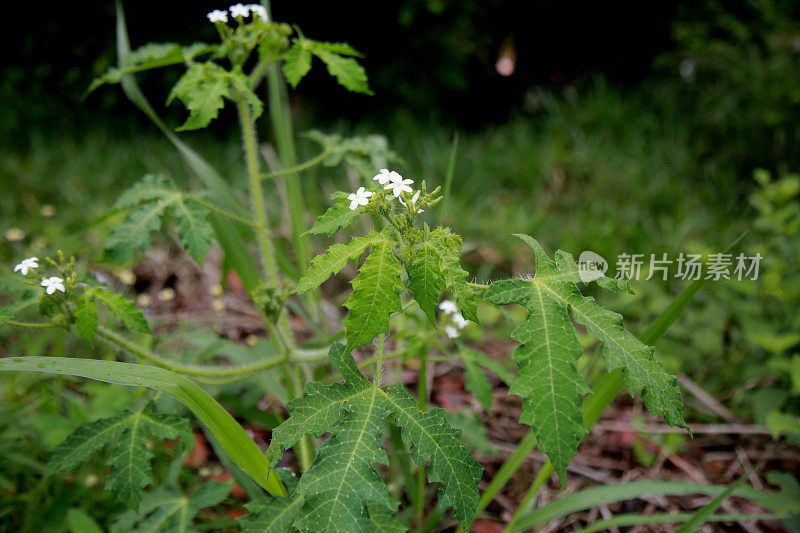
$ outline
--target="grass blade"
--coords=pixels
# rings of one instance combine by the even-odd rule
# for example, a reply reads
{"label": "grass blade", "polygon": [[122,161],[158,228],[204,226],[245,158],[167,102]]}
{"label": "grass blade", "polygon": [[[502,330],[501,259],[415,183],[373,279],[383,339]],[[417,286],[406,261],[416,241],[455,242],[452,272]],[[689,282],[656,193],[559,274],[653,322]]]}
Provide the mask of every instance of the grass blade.
{"label": "grass blade", "polygon": [[759,505],[775,513],[786,513],[800,508],[800,503],[788,496],[780,493],[758,491],[750,487],[707,485],[688,482],[658,481],[637,481],[613,485],[598,486],[579,491],[554,501],[540,508],[520,515],[513,525],[509,525],[508,532],[519,532],[572,513],[589,509],[601,505],[638,498],[642,496],[684,495],[699,494],[718,496],[731,489],[730,494],[746,498]]}
{"label": "grass blade", "polygon": [[184,404],[205,424],[234,462],[262,487],[273,495],[286,496],[285,488],[270,466],[265,456],[240,425],[210,396],[200,387],[186,378],[167,370],[150,366],[111,361],[73,358],[28,356],[24,357],[10,357],[0,359],[0,371],[29,371],[78,376],[119,385],[152,388],[170,396]]}
{"label": "grass blade", "polygon": [[[653,514],[649,515],[641,514],[622,514],[606,520],[598,521],[585,528],[576,531],[573,533],[591,533],[610,530],[611,528],[650,524],[658,524],[681,523],[685,522],[690,519],[693,515],[692,513],[675,513],[671,514]],[[756,513],[752,514],[719,514],[708,517],[707,522],[733,522],[767,520],[778,520],[785,516],[781,514],[761,513]]]}
{"label": "grass blade", "polygon": [[674,533],[693,533],[699,529],[703,524],[707,522],[720,505],[740,486],[749,478],[749,471],[733,484],[707,504],[700,509]]}

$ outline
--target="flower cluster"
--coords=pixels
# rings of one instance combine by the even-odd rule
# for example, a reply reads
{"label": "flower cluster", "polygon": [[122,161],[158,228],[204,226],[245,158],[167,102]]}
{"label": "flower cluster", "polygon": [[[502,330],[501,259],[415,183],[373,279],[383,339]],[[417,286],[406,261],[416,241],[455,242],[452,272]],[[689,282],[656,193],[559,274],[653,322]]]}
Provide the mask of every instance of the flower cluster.
{"label": "flower cluster", "polygon": [[468,324],[468,322],[459,311],[458,308],[454,302],[449,300],[444,300],[439,304],[439,308],[442,312],[443,318],[450,318],[446,326],[445,324],[445,332],[450,339],[455,338],[459,336],[461,330],[465,328]]}
{"label": "flower cluster", "polygon": [[[46,288],[45,290],[48,295],[51,295],[57,291],[66,292],[63,278],[55,276],[42,279],[41,286]],[[23,260],[14,267],[14,272],[20,272],[20,275],[27,276],[30,271],[35,270],[39,268],[38,257],[31,257]]]}
{"label": "flower cluster", "polygon": [[[426,189],[426,184],[424,179],[421,183],[421,188],[415,191],[412,187],[414,180],[410,179],[405,179],[397,172],[383,168],[373,178],[373,184],[368,191],[366,187],[360,187],[346,198],[350,201],[349,208],[353,212],[361,206],[367,206],[373,204],[377,212],[390,219],[395,227],[408,225],[412,226],[416,215],[424,212],[423,206],[426,207],[434,205],[440,201],[442,197],[435,197],[441,188],[439,187],[429,193]],[[399,211],[392,207],[391,201],[395,199],[398,201],[401,207]]]}
{"label": "flower cluster", "polygon": [[227,23],[229,14],[234,18],[245,18],[251,15],[260,17],[263,22],[268,22],[269,18],[265,7],[259,4],[249,4],[245,5],[238,3],[229,7],[229,11],[225,10],[213,10],[206,15],[211,23]]}
{"label": "flower cluster", "polygon": [[409,193],[414,192],[410,186],[415,182],[410,179],[404,179],[400,174],[395,171],[390,171],[387,169],[381,169],[379,173],[372,180],[377,181],[380,185],[384,185],[384,189],[392,191],[395,197],[399,197],[404,191]]}

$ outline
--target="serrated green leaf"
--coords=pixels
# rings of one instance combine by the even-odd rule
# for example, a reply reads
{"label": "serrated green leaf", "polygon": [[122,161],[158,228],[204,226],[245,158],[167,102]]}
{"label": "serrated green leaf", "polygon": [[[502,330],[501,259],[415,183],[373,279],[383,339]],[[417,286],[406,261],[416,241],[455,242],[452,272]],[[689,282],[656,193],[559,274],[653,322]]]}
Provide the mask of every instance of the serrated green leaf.
{"label": "serrated green leaf", "polygon": [[360,273],[352,282],[353,292],[344,304],[350,310],[344,320],[348,352],[354,348],[372,342],[376,334],[389,331],[389,319],[393,313],[398,312],[402,309],[400,294],[404,288],[401,280],[402,268],[394,253],[397,242],[385,237],[373,243],[369,255],[360,269]]}
{"label": "serrated green leaf", "polygon": [[152,241],[151,232],[161,229],[161,216],[164,208],[163,204],[156,202],[151,202],[136,210],[112,231],[106,242],[106,249],[112,259],[118,262],[126,262],[134,259],[136,250],[144,251],[150,247]]}
{"label": "serrated green leaf", "polygon": [[357,259],[365,249],[376,243],[386,241],[386,236],[378,232],[373,231],[364,236],[353,238],[350,243],[331,246],[326,252],[313,258],[307,270],[299,281],[295,292],[300,293],[306,292],[319,286],[332,275],[344,268],[348,261]]}
{"label": "serrated green leaf", "polygon": [[128,426],[131,412],[127,410],[116,416],[82,424],[60,444],[55,448],[48,463],[48,473],[52,474],[64,470],[70,470],[92,458],[97,451],[116,438]]}
{"label": "serrated green leaf", "polygon": [[471,359],[463,359],[465,370],[465,388],[475,396],[487,412],[491,412],[493,389],[486,376],[477,363]]}
{"label": "serrated green leaf", "polygon": [[470,454],[459,433],[446,423],[443,409],[419,410],[414,399],[399,385],[384,391],[367,380],[360,371],[353,358],[342,344],[334,344],[329,353],[331,361],[344,378],[344,383],[336,383],[326,386],[312,382],[306,384],[303,396],[289,403],[290,418],[275,429],[267,455],[273,463],[280,458],[284,449],[293,445],[305,434],[319,436],[328,430],[332,435],[322,446],[312,466],[300,480],[295,493],[303,496],[304,502],[292,526],[303,531],[374,531],[377,523],[392,528],[399,526],[392,518],[397,504],[390,499],[384,482],[371,465],[376,463],[387,464],[388,458],[380,439],[387,415],[395,413],[404,439],[419,465],[430,459],[429,478],[430,482],[441,482],[440,499],[443,504],[455,507],[457,517],[464,522],[474,511],[478,501],[477,483],[482,469]]}
{"label": "serrated green leaf", "polygon": [[310,70],[312,57],[311,52],[303,45],[302,41],[298,41],[289,49],[284,58],[285,62],[283,66],[283,72],[288,82],[292,87],[296,87],[297,85],[308,72]]}
{"label": "serrated green leaf", "polygon": [[309,233],[316,234],[324,234],[331,236],[342,228],[349,226],[357,217],[360,213],[358,209],[354,210],[349,209],[349,200],[340,200],[330,207],[316,220]]}
{"label": "serrated green leaf", "polygon": [[136,307],[134,303],[123,296],[103,289],[96,288],[91,290],[91,295],[110,310],[113,315],[129,329],[146,333],[150,333],[149,327],[145,318],[141,310]]}
{"label": "serrated green leaf", "polygon": [[172,202],[177,200],[180,196],[180,192],[177,191],[173,182],[167,178],[159,175],[147,174],[138,182],[120,196],[115,203],[115,208],[122,209],[136,207],[143,203],[159,200],[163,202]]}
{"label": "serrated green leaf", "polygon": [[466,319],[479,323],[477,315],[477,298],[474,291],[467,284],[468,272],[461,267],[460,256],[462,244],[459,236],[451,233],[448,228],[436,227],[430,234],[428,240],[435,248],[442,259],[441,271],[444,277],[447,289],[452,293],[460,312]]}
{"label": "serrated green leaf", "polygon": [[362,376],[352,358],[341,344],[334,344],[330,351],[330,359],[342,372],[346,382],[323,386],[312,382],[307,384],[303,396],[290,402],[287,406],[291,414],[290,418],[274,430],[268,454],[274,460],[280,451],[293,445],[307,432],[318,436],[329,430],[331,435],[319,450],[312,466],[301,478],[295,493],[303,496],[304,502],[294,522],[294,527],[303,531],[371,531],[371,526],[363,510],[369,501],[391,510],[396,508],[389,496],[387,487],[372,465],[376,463],[388,464],[388,458],[380,440],[385,419],[389,412],[385,394]]}
{"label": "serrated green leaf", "polygon": [[195,531],[193,520],[201,509],[219,504],[227,497],[233,485],[210,481],[202,484],[187,495],[176,493],[163,488],[159,488],[147,494],[142,500],[137,518],[126,524],[128,530],[134,530],[139,533],[180,532]]}
{"label": "serrated green leaf", "polygon": [[252,502],[246,505],[251,514],[237,519],[243,533],[291,533],[292,529],[291,524],[303,505],[304,500],[302,495],[296,494],[289,498],[271,498],[265,501]]}
{"label": "serrated green leaf", "polygon": [[83,339],[92,343],[97,330],[97,306],[95,302],[92,298],[91,291],[84,293],[79,299],[75,311],[75,322],[76,330]]}
{"label": "serrated green leaf", "polygon": [[207,219],[209,214],[206,208],[186,197],[175,187],[171,180],[157,175],[146,175],[142,180],[120,196],[115,205],[119,209],[138,208],[114,230],[108,240],[107,247],[115,258],[125,260],[133,258],[136,249],[145,250],[151,243],[150,232],[161,227],[161,220],[167,210],[173,215],[180,240],[188,253],[201,265],[211,245],[213,230]]}
{"label": "serrated green leaf", "polygon": [[112,83],[119,83],[125,75],[187,62],[199,55],[213,52],[218,47],[202,43],[196,43],[187,47],[182,47],[175,43],[150,43],[139,48],[128,55],[120,67],[112,67],[100,77],[93,80],[85,95],[89,94],[102,85]]}
{"label": "serrated green leaf", "polygon": [[338,83],[351,91],[370,95],[373,94],[368,85],[366,73],[363,68],[355,59],[348,57],[343,57],[326,49],[325,47],[313,46],[312,53],[325,63],[329,73],[337,79]]}
{"label": "serrated green leaf", "polygon": [[471,454],[466,444],[462,441],[460,431],[454,429],[446,421],[444,409],[435,407],[424,411],[418,407],[417,400],[410,395],[400,383],[391,387],[386,391],[391,407],[397,418],[397,424],[401,429],[403,440],[409,448],[416,465],[431,461],[426,473],[430,482],[440,482],[438,494],[441,503],[454,508],[456,517],[463,525],[470,521],[477,507],[479,499],[478,485],[483,469]]}
{"label": "serrated green leaf", "polygon": [[326,50],[336,54],[357,57],[363,57],[363,55],[347,43],[339,43],[314,41],[314,47]]}
{"label": "serrated green leaf", "polygon": [[0,371],[25,371],[78,376],[126,386],[152,388],[170,396],[187,406],[208,428],[231,459],[260,485],[272,494],[285,496],[286,492],[276,473],[271,468],[263,453],[241,426],[210,396],[193,382],[184,377],[164,369],[151,366],[109,361],[60,357],[47,357],[30,356],[0,358]]}
{"label": "serrated green leaf", "polygon": [[103,446],[111,445],[109,460],[110,470],[106,479],[106,487],[121,501],[132,507],[136,506],[141,498],[142,488],[152,482],[152,472],[151,461],[154,455],[147,446],[148,438],[182,438],[184,448],[193,445],[194,441],[189,424],[186,420],[170,415],[160,415],[152,413],[149,408],[134,412],[127,410],[113,417],[82,424],[55,449],[48,465],[48,470],[50,474],[63,470],[68,470],[91,459]]}
{"label": "serrated green leaf", "polygon": [[213,229],[207,220],[208,210],[193,202],[179,201],[173,205],[172,209],[180,241],[188,252],[201,267],[212,244]]}
{"label": "serrated green leaf", "polygon": [[413,256],[406,266],[409,282],[409,287],[413,293],[415,299],[433,325],[436,320],[435,315],[441,293],[445,287],[445,282],[441,269],[444,261],[436,247],[430,241],[423,241],[413,252]]}
{"label": "serrated green leaf", "polygon": [[183,131],[204,128],[216,117],[224,105],[224,99],[230,97],[229,72],[214,63],[208,62],[192,64],[187,71],[178,81],[171,91],[167,100],[168,104],[176,98],[180,99],[186,106],[191,113],[185,123],[176,130]]}
{"label": "serrated green leaf", "polygon": [[511,336],[521,344],[513,356],[520,369],[510,392],[524,398],[521,421],[533,427],[540,447],[548,455],[563,482],[567,465],[576,452],[578,444],[587,431],[583,421],[581,398],[589,389],[573,364],[582,351],[569,315],[570,309],[575,321],[586,326],[590,335],[602,341],[601,351],[610,372],[621,367],[629,390],[633,394],[644,388],[643,399],[648,409],[654,414],[663,413],[667,423],[684,427],[682,398],[674,377],[667,374],[653,357],[653,350],[621,327],[622,317],[602,308],[591,298],[583,297],[576,285],[579,280],[575,263],[570,254],[558,251],[553,262],[538,243],[526,235],[517,235],[535,251],[536,275],[531,279],[511,279],[492,283],[485,296],[486,300],[497,305],[516,303],[523,305],[529,312],[528,319],[513,331]]}

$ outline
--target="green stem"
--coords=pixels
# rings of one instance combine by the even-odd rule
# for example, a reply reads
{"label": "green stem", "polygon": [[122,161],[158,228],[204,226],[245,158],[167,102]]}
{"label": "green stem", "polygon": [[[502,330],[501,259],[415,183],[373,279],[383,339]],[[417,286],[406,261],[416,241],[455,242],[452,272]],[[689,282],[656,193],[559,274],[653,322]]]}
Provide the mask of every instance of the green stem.
{"label": "green stem", "polygon": [[33,329],[46,329],[51,328],[58,327],[54,322],[38,323],[33,323],[19,322],[11,320],[6,320],[1,325],[5,325],[15,327]]}
{"label": "green stem", "polygon": [[245,101],[239,101],[238,107],[242,132],[246,164],[250,187],[251,204],[254,218],[256,222],[256,234],[258,243],[262,256],[263,265],[270,281],[280,290],[282,285],[279,275],[273,244],[270,238],[266,214],[264,207],[263,190],[261,185],[258,158],[256,148],[257,144],[254,120],[249,106]]}
{"label": "green stem", "polygon": [[488,290],[489,286],[488,284],[482,284],[470,282],[467,282],[467,285],[471,288],[477,290],[481,290],[483,291]]}
{"label": "green stem", "polygon": [[[229,378],[234,377],[243,378],[285,363],[287,359],[278,357],[264,361],[241,366],[227,367],[196,366],[186,365],[169,361],[154,353],[138,346],[116,333],[101,326],[97,330],[97,335],[132,354],[149,361],[158,366],[185,375],[209,378]],[[317,355],[317,351],[301,351],[294,354],[297,360],[323,360],[326,356],[321,352]],[[309,357],[313,354],[318,357]]]}
{"label": "green stem", "polygon": [[226,211],[202,199],[192,195],[186,194],[185,193],[184,198],[191,200],[211,211],[226,217],[239,223],[253,227],[257,227],[257,224],[252,221]]}
{"label": "green stem", "polygon": [[289,168],[283,169],[279,171],[260,175],[262,180],[267,180],[286,176],[298,173],[313,167],[323,161],[331,153],[327,148],[318,155],[304,162]]}

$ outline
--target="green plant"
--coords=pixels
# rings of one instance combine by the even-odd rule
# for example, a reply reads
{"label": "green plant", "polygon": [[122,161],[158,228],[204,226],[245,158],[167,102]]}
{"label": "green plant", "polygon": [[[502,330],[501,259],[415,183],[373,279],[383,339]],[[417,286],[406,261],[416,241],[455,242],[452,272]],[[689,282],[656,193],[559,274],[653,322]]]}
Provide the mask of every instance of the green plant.
{"label": "green plant", "polygon": [[[150,174],[119,198],[114,208],[121,220],[105,243],[110,261],[129,261],[151,246],[153,233],[174,226],[181,246],[200,264],[215,239],[241,280],[269,334],[273,356],[231,365],[190,363],[157,353],[147,319],[131,301],[105,288],[72,259],[23,259],[7,284],[11,302],[3,307],[0,321],[8,327],[74,331],[89,343],[102,340],[151,365],[61,357],[8,357],[0,360],[0,370],[73,375],[133,387],[145,386],[179,400],[197,416],[227,458],[273,497],[253,490],[249,516],[239,522],[245,530],[400,530],[440,520],[449,507],[462,527],[468,526],[537,442],[550,459],[531,487],[532,496],[554,469],[562,478],[584,435],[624,385],[632,395],[640,392],[648,410],[687,430],[680,389],[654,357],[653,345],[701,286],[695,283],[672,304],[641,341],[622,327],[622,318],[581,293],[578,285],[585,283],[571,254],[558,250],[552,259],[533,237],[518,235],[533,251],[535,275],[478,284],[461,265],[462,239],[447,227],[427,225],[422,216],[442,200],[439,186],[432,190],[383,167],[376,176],[376,161],[395,158],[377,139],[310,134],[322,147],[318,157],[266,173],[258,153],[256,121],[265,109],[255,89],[267,77],[270,112],[283,163],[294,160],[293,135],[278,64],[290,85],[300,83],[317,56],[345,89],[369,93],[366,76],[349,45],[312,41],[288,25],[271,23],[263,6],[236,6],[208,14],[222,36],[220,45],[147,45],[130,53],[121,8],[118,15],[119,65],[92,84],[120,83],[130,98],[166,133],[207,189],[185,193],[168,179]],[[438,333],[440,327],[450,339],[471,322],[479,324],[478,303],[496,305],[520,304],[528,315],[511,336],[521,344],[513,356],[519,368],[511,391],[525,399],[522,420],[534,428],[481,497],[477,486],[483,470],[441,408],[428,406],[425,374],[432,344],[472,362],[470,388],[487,401],[480,366],[494,367]],[[188,423],[143,404],[136,409],[81,425],[53,452],[49,471],[70,470],[107,444],[111,445],[107,486],[131,510],[118,518],[116,528],[188,527],[199,509],[220,503],[230,487],[210,484],[185,495],[177,483],[143,492],[153,482],[147,441],[179,437],[184,450],[190,445]],[[228,101],[236,106],[242,132],[249,201],[242,203],[213,169],[162,123],[131,77],[139,71],[181,64],[187,67],[168,97],[185,103],[190,115],[178,131],[206,127]],[[282,381],[290,416],[274,427],[266,455],[214,398],[188,378],[218,386],[267,373]],[[345,162],[366,182],[353,193],[334,192],[332,206],[305,232],[305,204],[296,176],[314,165],[334,166]],[[350,262],[359,265],[342,330],[329,335],[323,326],[318,287]],[[284,179],[291,226],[291,247],[282,248],[268,219],[264,183]],[[591,389],[576,368],[581,351],[573,320],[601,343],[600,353],[608,373]],[[309,234],[332,236],[361,217],[370,218],[375,227],[308,260]],[[420,375],[415,399],[400,382],[384,387],[384,367],[388,359],[419,359]],[[318,332],[310,344],[298,344],[289,325],[290,310]],[[301,475],[299,481],[276,469],[286,449],[293,449]],[[406,491],[390,488],[379,467],[397,461]],[[600,276],[592,282],[604,289],[627,292],[628,284]],[[425,481],[438,484],[436,511],[430,513]],[[371,346],[377,336],[374,355],[357,364],[352,351]],[[327,359],[334,371],[314,380],[314,373]],[[387,425],[394,452],[391,459],[382,445]],[[22,321],[35,305],[40,322]],[[255,243],[258,260],[249,255],[248,243]],[[128,331],[120,334],[112,316]],[[387,336],[398,341],[387,351]],[[454,181],[452,162],[446,187]],[[446,292],[455,301],[439,302]],[[409,321],[392,329],[392,320]]]}

